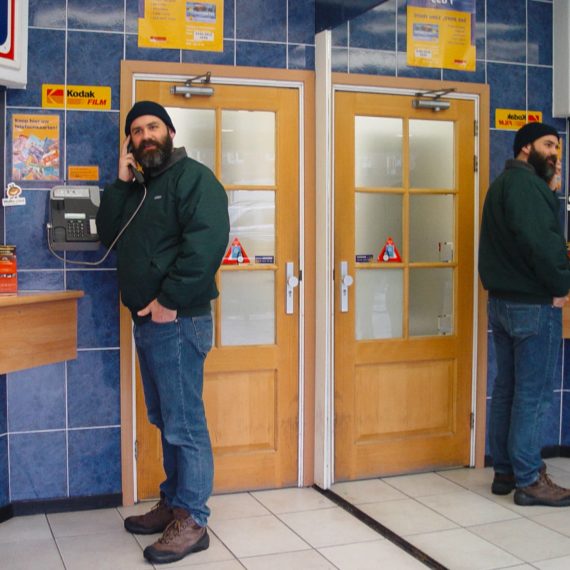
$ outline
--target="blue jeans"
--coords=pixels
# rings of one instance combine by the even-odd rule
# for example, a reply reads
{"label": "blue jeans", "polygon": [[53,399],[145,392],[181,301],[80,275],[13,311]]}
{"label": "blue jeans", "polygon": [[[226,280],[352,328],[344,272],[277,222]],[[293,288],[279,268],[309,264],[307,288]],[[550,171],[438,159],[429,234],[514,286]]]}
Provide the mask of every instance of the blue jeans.
{"label": "blue jeans", "polygon": [[495,472],[502,474],[514,474],[517,487],[526,487],[536,482],[542,464],[541,453],[542,442],[541,438],[544,419],[552,404],[556,368],[561,344],[562,324],[562,309],[546,305],[517,303],[489,297],[488,312],[496,354],[497,372],[491,403],[489,432],[491,451]]}
{"label": "blue jeans", "polygon": [[134,334],[149,421],[160,429],[163,449],[163,462],[166,478],[160,487],[168,506],[185,509],[200,526],[206,526],[210,511],[206,504],[212,492],[213,480],[213,455],[202,396],[204,360],[212,345],[212,315],[194,317],[179,317],[173,322],[160,324],[150,321],[134,327]]}

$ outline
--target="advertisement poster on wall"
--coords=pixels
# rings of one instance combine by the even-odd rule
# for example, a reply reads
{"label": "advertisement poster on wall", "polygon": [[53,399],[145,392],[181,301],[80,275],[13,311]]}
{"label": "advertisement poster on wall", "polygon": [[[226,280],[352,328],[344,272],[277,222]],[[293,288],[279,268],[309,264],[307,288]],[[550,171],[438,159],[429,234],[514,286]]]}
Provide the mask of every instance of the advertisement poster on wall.
{"label": "advertisement poster on wall", "polygon": [[407,64],[411,66],[441,68],[469,71],[475,71],[476,65],[476,45],[475,40],[476,4],[475,0],[407,0]]}
{"label": "advertisement poster on wall", "polygon": [[165,48],[210,51],[223,51],[223,22],[224,0],[139,0],[138,39],[138,46],[149,48]]}
{"label": "advertisement poster on wall", "polygon": [[58,115],[16,114],[12,118],[12,180],[19,181],[60,180],[60,124]]}

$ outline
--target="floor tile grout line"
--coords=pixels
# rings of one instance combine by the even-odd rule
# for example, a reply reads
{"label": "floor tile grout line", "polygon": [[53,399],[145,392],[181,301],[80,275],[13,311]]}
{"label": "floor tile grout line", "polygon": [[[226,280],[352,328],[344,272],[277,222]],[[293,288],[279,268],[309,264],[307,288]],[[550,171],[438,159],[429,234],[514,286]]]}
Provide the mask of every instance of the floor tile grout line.
{"label": "floor tile grout line", "polygon": [[370,528],[419,561],[428,567],[434,570],[449,570],[449,569],[415,546],[349,502],[332,491],[323,489],[313,484],[313,488],[350,514],[365,524]]}

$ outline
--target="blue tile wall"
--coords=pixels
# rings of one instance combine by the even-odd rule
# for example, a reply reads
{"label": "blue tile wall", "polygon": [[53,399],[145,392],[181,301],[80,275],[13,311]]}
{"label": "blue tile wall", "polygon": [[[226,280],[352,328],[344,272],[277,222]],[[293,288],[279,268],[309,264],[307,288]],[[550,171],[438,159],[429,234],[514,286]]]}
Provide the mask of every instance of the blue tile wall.
{"label": "blue tile wall", "polygon": [[[29,0],[28,84],[26,90],[0,89],[0,104],[7,106],[0,115],[0,125],[7,133],[0,140],[0,150],[8,159],[0,165],[0,175],[4,185],[12,181],[11,151],[11,127],[13,114],[52,114],[60,117],[60,181],[22,181],[26,207],[0,209],[0,235],[3,242],[17,245],[20,291],[82,289],[86,294],[78,303],[78,356],[76,360],[0,376],[0,506],[10,501],[89,495],[120,492],[119,299],[114,252],[98,269],[85,269],[57,259],[48,252],[46,238],[49,191],[55,183],[64,183],[68,165],[99,167],[99,180],[94,182],[102,187],[116,176],[119,142],[120,63],[123,59],[253,66],[311,70],[315,69],[314,0],[226,0],[224,8],[224,52],[206,52],[172,49],[138,48],[138,0]],[[42,86],[46,84],[111,86],[111,110],[97,111],[42,109]],[[102,247],[98,252],[67,252],[66,260],[96,260],[105,253]],[[8,464],[11,484],[8,489]]]}

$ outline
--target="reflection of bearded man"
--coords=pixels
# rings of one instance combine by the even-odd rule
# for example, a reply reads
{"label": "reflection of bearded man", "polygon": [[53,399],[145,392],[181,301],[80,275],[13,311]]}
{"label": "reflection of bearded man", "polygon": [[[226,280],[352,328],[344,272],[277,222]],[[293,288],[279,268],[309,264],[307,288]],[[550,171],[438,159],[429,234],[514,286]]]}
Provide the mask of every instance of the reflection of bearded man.
{"label": "reflection of bearded man", "polygon": [[139,146],[133,149],[133,154],[138,163],[142,165],[145,170],[159,170],[168,162],[173,150],[173,141],[168,130],[162,139],[145,139],[140,142]]}
{"label": "reflection of bearded man", "polygon": [[551,181],[556,171],[557,153],[551,154],[543,154],[535,148],[534,144],[531,144],[531,149],[528,158],[528,163],[534,167],[536,174],[548,183]]}

